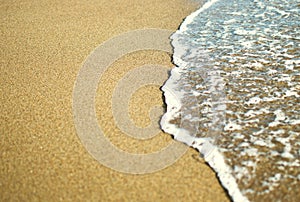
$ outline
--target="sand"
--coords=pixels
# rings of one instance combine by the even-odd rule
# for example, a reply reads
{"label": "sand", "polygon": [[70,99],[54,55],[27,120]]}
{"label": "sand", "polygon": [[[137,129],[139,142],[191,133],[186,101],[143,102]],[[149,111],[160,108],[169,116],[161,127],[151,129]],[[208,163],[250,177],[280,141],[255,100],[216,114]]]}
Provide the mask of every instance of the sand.
{"label": "sand", "polygon": [[[0,79],[1,105],[0,118],[1,122],[0,161],[0,201],[163,201],[229,201],[215,174],[198,155],[196,151],[190,149],[177,161],[172,165],[155,173],[139,175],[121,173],[102,165],[89,154],[78,137],[74,123],[72,107],[72,94],[77,75],[85,59],[98,45],[114,36],[134,29],[153,28],[176,30],[182,19],[197,7],[197,3],[174,0],[161,1],[156,0],[142,1],[138,0],[116,1],[82,1],[72,0],[54,1],[42,0],[40,1],[1,1],[0,11],[1,19],[1,72]],[[113,64],[103,76],[99,84],[96,99],[96,110],[98,121],[107,136],[114,145],[128,152],[137,153],[155,152],[172,140],[169,134],[162,133],[151,139],[143,141],[127,137],[116,125],[111,110],[111,92],[125,73],[137,66],[152,63],[164,64],[171,68],[170,55],[159,51],[140,51],[123,57]],[[149,122],[148,109],[153,105],[163,105],[162,94],[158,86],[146,86],[135,92],[129,104],[129,114],[138,126],[145,127]]]}

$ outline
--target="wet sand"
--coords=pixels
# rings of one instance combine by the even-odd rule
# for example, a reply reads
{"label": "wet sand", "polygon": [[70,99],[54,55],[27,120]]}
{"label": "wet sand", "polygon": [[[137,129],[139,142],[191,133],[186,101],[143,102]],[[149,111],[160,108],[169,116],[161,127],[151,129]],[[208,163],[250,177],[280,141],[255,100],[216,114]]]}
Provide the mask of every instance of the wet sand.
{"label": "wet sand", "polygon": [[[72,101],[73,87],[78,73],[85,59],[98,45],[112,37],[131,30],[147,28],[156,28],[176,30],[183,18],[196,8],[196,4],[183,1],[163,1],[151,0],[144,3],[138,0],[128,1],[48,1],[1,1],[1,72],[0,79],[1,105],[0,118],[1,122],[0,161],[0,201],[169,201],[229,201],[215,174],[191,148],[186,154],[172,165],[153,174],[136,175],[120,173],[102,165],[87,152],[77,135],[73,120]],[[170,135],[163,133],[150,140],[142,141],[129,138],[117,128],[111,110],[111,93],[120,78],[129,70],[144,64],[160,64],[172,67],[169,54],[157,51],[141,51],[124,56],[113,64],[103,76],[99,84],[96,99],[96,109],[98,121],[112,143],[125,151],[135,153],[147,153],[155,151],[172,141]],[[161,93],[158,86],[147,86],[138,90],[132,97],[129,108],[130,115],[137,125],[144,127],[149,123],[148,108],[154,105],[163,105]]]}

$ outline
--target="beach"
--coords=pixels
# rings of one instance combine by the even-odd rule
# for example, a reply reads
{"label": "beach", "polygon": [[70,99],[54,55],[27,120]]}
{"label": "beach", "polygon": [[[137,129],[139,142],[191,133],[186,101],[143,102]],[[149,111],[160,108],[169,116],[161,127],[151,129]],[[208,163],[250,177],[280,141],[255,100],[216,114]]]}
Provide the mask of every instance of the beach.
{"label": "beach", "polygon": [[[184,17],[196,9],[199,3],[182,1],[164,1],[150,0],[146,2],[137,0],[129,1],[65,1],[2,1],[1,6],[1,88],[1,98],[0,185],[0,201],[206,201],[229,201],[215,174],[194,149],[189,149],[180,159],[170,166],[157,172],[139,175],[129,174],[118,172],[101,164],[89,154],[78,137],[74,123],[72,105],[73,87],[82,64],[91,52],[100,44],[113,37],[132,30],[150,28],[176,30]],[[96,98],[96,109],[98,122],[111,142],[122,150],[134,153],[146,153],[156,151],[172,140],[171,136],[162,132],[152,139],[144,141],[129,138],[117,128],[111,110],[111,92],[125,73],[134,67],[146,64],[161,64],[172,68],[170,54],[164,52],[147,50],[129,54],[121,58],[112,65],[100,80]],[[158,86],[145,86],[137,91],[132,97],[129,108],[130,117],[142,128],[149,123],[148,108],[153,105],[163,105],[162,94]]]}

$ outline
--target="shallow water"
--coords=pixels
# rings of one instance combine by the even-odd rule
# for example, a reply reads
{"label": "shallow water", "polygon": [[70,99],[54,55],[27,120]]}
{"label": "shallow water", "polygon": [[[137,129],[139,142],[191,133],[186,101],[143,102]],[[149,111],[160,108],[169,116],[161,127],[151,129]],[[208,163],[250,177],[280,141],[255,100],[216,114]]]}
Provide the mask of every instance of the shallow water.
{"label": "shallow water", "polygon": [[[295,0],[287,1],[273,0],[269,1],[259,0],[219,0],[210,5],[207,9],[189,19],[172,37],[174,49],[174,62],[178,67],[174,68],[180,78],[166,87],[178,94],[181,105],[179,110],[171,113],[172,118],[169,124],[181,129],[185,129],[190,136],[200,138],[206,138],[213,144],[218,146],[219,151],[224,155],[226,163],[232,170],[232,174],[236,180],[242,193],[250,199],[254,201],[275,199],[279,201],[295,201],[300,200],[299,192],[295,191],[300,189],[300,28],[300,2]],[[290,189],[283,188],[288,184]]]}

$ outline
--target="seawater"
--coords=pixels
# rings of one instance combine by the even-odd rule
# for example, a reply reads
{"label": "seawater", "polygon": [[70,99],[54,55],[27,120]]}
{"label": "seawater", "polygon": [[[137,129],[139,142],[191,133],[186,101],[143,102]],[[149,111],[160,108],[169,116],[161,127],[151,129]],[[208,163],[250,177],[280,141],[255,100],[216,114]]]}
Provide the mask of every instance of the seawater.
{"label": "seawater", "polygon": [[[300,195],[296,190],[300,190],[300,1],[296,0],[213,0],[208,2],[196,12],[187,17],[177,32],[171,36],[174,52],[173,60],[176,66],[172,71],[172,75],[163,88],[168,106],[173,106],[164,116],[162,123],[162,128],[173,135],[179,140],[191,145],[200,140],[201,144],[208,142],[211,146],[202,153],[211,152],[215,146],[224,158],[224,165],[230,170],[225,172],[233,177],[241,194],[251,201],[273,200],[280,201],[300,201]],[[286,186],[291,187],[286,192]]]}

